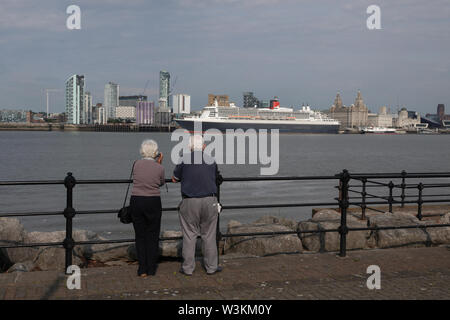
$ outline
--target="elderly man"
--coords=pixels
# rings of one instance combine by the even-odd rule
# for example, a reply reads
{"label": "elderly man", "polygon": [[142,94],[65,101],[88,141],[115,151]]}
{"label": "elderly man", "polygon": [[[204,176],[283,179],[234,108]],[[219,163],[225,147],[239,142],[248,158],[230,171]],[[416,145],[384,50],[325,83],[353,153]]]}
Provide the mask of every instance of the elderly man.
{"label": "elderly man", "polygon": [[186,275],[192,275],[195,268],[195,250],[197,237],[201,235],[204,266],[208,275],[211,275],[222,270],[218,265],[218,254],[216,244],[216,231],[218,215],[217,188],[216,183],[217,169],[217,165],[212,158],[203,152],[205,146],[203,139],[200,135],[191,136],[190,145],[191,152],[187,154],[183,155],[183,160],[175,167],[172,179],[173,182],[181,182],[182,201],[179,207],[179,215],[181,227],[183,235],[183,246],[182,250],[183,262],[180,272]]}

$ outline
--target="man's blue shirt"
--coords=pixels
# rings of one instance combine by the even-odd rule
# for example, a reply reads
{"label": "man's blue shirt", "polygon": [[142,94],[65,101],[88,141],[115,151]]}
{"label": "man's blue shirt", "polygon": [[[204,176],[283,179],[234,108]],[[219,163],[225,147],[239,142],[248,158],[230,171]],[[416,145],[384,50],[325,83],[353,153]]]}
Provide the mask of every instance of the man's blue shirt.
{"label": "man's blue shirt", "polygon": [[[191,159],[190,164],[182,161],[175,167],[173,175],[178,181],[181,181],[181,192],[184,197],[197,198],[209,196],[213,195],[217,195],[217,187],[216,183],[217,165],[212,157],[200,151],[195,151],[184,155],[182,159]],[[201,163],[195,164],[194,160],[197,160],[201,158]]]}

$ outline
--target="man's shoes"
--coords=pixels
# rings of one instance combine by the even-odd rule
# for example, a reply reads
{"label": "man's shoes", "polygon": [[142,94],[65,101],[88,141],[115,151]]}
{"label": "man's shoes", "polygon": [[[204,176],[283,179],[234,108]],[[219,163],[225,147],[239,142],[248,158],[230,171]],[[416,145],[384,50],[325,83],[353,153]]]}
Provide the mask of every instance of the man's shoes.
{"label": "man's shoes", "polygon": [[213,275],[222,271],[224,269],[220,266],[218,266],[216,270],[212,272],[207,272],[207,275]]}
{"label": "man's shoes", "polygon": [[192,276],[192,274],[187,273],[186,274],[182,268],[179,270],[179,274],[180,273],[187,276]]}

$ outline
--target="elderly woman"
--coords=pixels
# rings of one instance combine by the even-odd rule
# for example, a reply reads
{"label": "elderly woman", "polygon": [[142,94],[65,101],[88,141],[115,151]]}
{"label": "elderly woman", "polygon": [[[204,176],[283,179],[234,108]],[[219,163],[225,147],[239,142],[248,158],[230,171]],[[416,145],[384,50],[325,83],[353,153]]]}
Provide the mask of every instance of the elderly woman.
{"label": "elderly woman", "polygon": [[158,144],[153,140],[146,140],[142,142],[140,152],[143,158],[136,161],[133,170],[133,187],[130,200],[131,214],[135,232],[137,257],[139,262],[138,276],[145,277],[156,273],[159,251],[159,239],[162,207],[161,206],[160,192],[159,188],[165,183],[165,179],[164,168],[161,164],[163,156],[158,150]]}

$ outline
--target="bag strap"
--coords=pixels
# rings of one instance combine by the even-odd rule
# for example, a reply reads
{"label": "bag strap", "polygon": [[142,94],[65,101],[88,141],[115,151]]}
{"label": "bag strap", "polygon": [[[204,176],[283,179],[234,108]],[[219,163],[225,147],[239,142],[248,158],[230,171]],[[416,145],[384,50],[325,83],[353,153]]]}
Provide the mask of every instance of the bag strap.
{"label": "bag strap", "polygon": [[[130,181],[127,188],[126,194],[122,208],[123,207],[125,207],[126,201],[128,197],[128,194],[131,182]],[[135,166],[137,160],[135,161],[134,161],[130,175],[130,176],[129,180],[133,179],[132,178],[133,173],[134,169],[134,165]]]}

